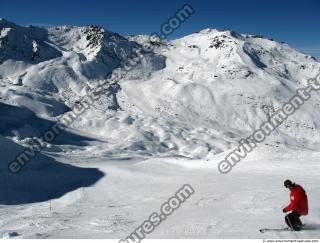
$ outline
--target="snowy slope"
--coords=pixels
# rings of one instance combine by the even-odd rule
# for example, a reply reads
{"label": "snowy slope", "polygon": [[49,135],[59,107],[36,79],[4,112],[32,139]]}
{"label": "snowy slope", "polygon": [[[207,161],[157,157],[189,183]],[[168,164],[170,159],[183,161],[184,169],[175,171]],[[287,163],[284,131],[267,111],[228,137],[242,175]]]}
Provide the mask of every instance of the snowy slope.
{"label": "snowy slope", "polygon": [[[18,238],[124,238],[149,217],[152,212],[159,211],[160,205],[168,200],[182,184],[189,183],[194,188],[195,192],[185,203],[157,227],[147,238],[188,238],[261,238],[306,239],[319,238],[320,226],[319,222],[320,212],[319,202],[320,198],[318,181],[319,173],[319,153],[294,153],[282,150],[274,151],[265,147],[256,151],[238,165],[236,169],[229,175],[224,175],[218,172],[214,163],[202,160],[188,160],[176,158],[170,158],[142,160],[115,160],[111,161],[103,157],[87,156],[93,152],[88,150],[73,155],[68,154],[58,159],[64,162],[84,167],[97,167],[106,174],[98,183],[91,187],[78,189],[58,199],[33,204],[13,205],[9,207],[0,207],[2,218],[0,222],[0,233],[15,232],[19,234]],[[284,215],[281,209],[289,203],[289,193],[283,186],[283,181],[288,176],[303,186],[308,193],[310,210],[309,215],[300,219],[306,224],[305,230],[298,232],[274,232],[263,234],[259,232],[259,228],[285,228]]]}
{"label": "snowy slope", "polygon": [[[310,230],[293,235],[289,233],[269,236],[288,238],[315,238],[319,229],[315,219],[319,216],[317,184],[320,135],[319,94],[313,93],[312,99],[270,136],[259,149],[238,165],[231,175],[221,175],[217,169],[217,164],[229,150],[233,148],[241,138],[248,136],[278,108],[320,71],[320,63],[313,58],[294,49],[284,43],[280,43],[255,35],[243,35],[233,31],[203,30],[173,41],[150,42],[149,37],[144,35],[123,37],[115,33],[97,26],[60,26],[46,29],[32,26],[23,27],[0,18],[0,135],[0,144],[2,159],[0,173],[4,179],[0,185],[2,195],[0,213],[4,216],[0,223],[0,233],[17,231],[21,238],[91,237],[96,238],[125,236],[139,224],[178,188],[183,184],[190,183],[198,190],[195,198],[158,228],[151,237],[190,238],[259,237],[258,227],[283,227],[281,207],[288,195],[279,191],[283,180],[289,177],[306,186],[311,199],[310,204],[313,213],[306,219]],[[99,101],[81,116],[53,144],[47,144],[42,152],[15,178],[7,172],[7,164],[21,151],[61,116],[69,112],[71,108],[85,93],[86,85],[92,87],[99,80],[108,79],[113,71],[120,69],[137,48],[146,57],[119,81],[109,86]],[[144,49],[145,44],[152,44],[152,52]],[[48,207],[50,200],[53,204],[53,211]],[[243,225],[243,217],[249,219]]]}
{"label": "snowy slope", "polygon": [[4,162],[13,160],[16,155],[23,151],[23,147],[15,143],[8,139],[1,137],[0,140],[2,162],[0,166],[0,174],[2,179],[0,185],[1,196],[0,203],[2,205],[13,205],[46,201],[60,197],[66,193],[82,187],[90,186],[100,179],[104,174],[97,169],[84,168],[63,164],[44,154],[40,154],[28,164],[25,170],[18,175],[14,175],[9,172],[7,164]]}
{"label": "snowy slope", "polygon": [[[136,43],[128,40],[115,33],[110,32],[96,26],[76,27],[69,26],[55,27],[51,29],[46,29],[35,27],[24,27],[18,26],[5,20],[0,20],[1,35],[0,42],[1,51],[0,68],[1,98],[6,101],[12,104],[27,106],[38,114],[49,117],[56,116],[63,114],[66,110],[61,110],[59,106],[65,105],[70,106],[83,94],[83,88],[95,79],[103,79],[108,77],[114,69],[131,56],[134,48],[142,48]],[[36,47],[32,47],[32,43],[40,43],[39,51],[35,51]],[[57,105],[57,101],[61,103]],[[36,100],[37,102],[29,101]]]}
{"label": "snowy slope", "polygon": [[[117,96],[121,108],[129,113],[131,118],[140,131],[131,138],[130,134],[126,139],[133,139],[135,145],[125,149],[141,151],[141,148],[152,154],[159,154],[164,152],[171,155],[180,155],[195,158],[202,158],[225,150],[233,146],[241,138],[249,135],[278,108],[294,94],[296,89],[306,84],[307,79],[314,77],[319,71],[320,65],[314,59],[291,48],[286,44],[282,44],[255,36],[247,36],[228,31],[220,32],[216,30],[208,29],[168,43],[164,47],[162,43],[156,50],[166,57],[166,67],[154,73],[150,78],[134,80],[127,78],[120,82],[121,90]],[[318,114],[314,111],[319,109],[319,97],[316,93],[313,99],[294,116],[290,117],[284,126],[275,133],[267,142],[272,146],[281,146],[319,148]],[[104,134],[113,138],[108,128],[109,124],[103,122]],[[133,38],[140,43],[147,42],[143,36]],[[123,126],[120,122],[119,129]]]}
{"label": "snowy slope", "polygon": [[[230,148],[241,138],[248,135],[266,119],[268,115],[292,96],[296,88],[306,84],[307,79],[314,77],[320,69],[319,63],[312,58],[293,49],[286,44],[280,43],[257,36],[239,34],[232,31],[220,31],[212,29],[207,29],[174,41],[153,43],[153,53],[148,53],[142,63],[129,72],[119,83],[113,94],[108,93],[73,125],[74,129],[85,132],[106,142],[103,150],[112,157],[114,154],[126,156],[178,155],[193,158],[203,158]],[[69,111],[71,106],[84,95],[84,87],[94,83],[96,79],[105,79],[126,60],[131,56],[134,48],[143,49],[144,44],[150,43],[148,36],[131,36],[126,38],[97,26],[74,27],[70,26],[55,27],[47,29],[35,27],[22,27],[1,19],[1,37],[0,96],[3,102],[17,106],[25,106],[41,117],[51,119]],[[316,150],[319,146],[318,114],[313,111],[319,107],[319,99],[317,95],[311,101],[297,115],[290,117],[286,124],[266,142],[272,146],[282,146],[305,147]],[[34,47],[32,43],[40,47]]]}

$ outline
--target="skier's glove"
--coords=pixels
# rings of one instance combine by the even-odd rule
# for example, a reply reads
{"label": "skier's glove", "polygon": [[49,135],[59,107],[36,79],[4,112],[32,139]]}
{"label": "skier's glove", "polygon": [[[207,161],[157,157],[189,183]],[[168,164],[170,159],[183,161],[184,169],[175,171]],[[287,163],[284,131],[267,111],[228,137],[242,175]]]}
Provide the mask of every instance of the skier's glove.
{"label": "skier's glove", "polygon": [[283,213],[286,213],[286,211],[287,210],[283,209]]}

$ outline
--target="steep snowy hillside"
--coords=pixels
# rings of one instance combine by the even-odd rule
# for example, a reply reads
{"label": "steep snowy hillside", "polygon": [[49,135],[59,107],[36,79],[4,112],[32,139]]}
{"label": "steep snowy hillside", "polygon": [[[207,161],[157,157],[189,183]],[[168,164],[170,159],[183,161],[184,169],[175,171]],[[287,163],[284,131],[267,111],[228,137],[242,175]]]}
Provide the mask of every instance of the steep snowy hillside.
{"label": "steep snowy hillside", "polygon": [[[91,132],[96,132],[114,142],[109,148],[110,153],[120,153],[152,155],[179,155],[191,158],[204,158],[233,147],[242,138],[248,136],[277,109],[294,95],[297,88],[306,85],[308,79],[316,76],[320,69],[319,63],[313,58],[297,51],[285,44],[266,39],[259,36],[241,35],[234,32],[207,29],[183,38],[166,43],[158,43],[155,47],[154,51],[166,57],[166,68],[153,73],[151,77],[138,79],[126,78],[119,82],[121,89],[117,95],[118,103],[124,112],[118,112],[106,120],[101,114],[93,120],[85,116],[77,123],[77,127],[87,127],[93,124]],[[283,126],[267,139],[266,144],[273,147],[307,148],[311,149],[319,147],[319,117],[315,111],[319,109],[319,95],[315,93],[313,98],[299,111],[287,120]],[[142,45],[151,41],[145,36],[128,37]]]}
{"label": "steep snowy hillside", "polygon": [[[96,26],[75,27],[69,26],[56,27],[49,29],[45,29],[33,26],[22,27],[1,19],[0,24],[1,37],[0,42],[0,101],[10,106],[24,107],[16,113],[17,117],[21,117],[20,123],[24,123],[25,109],[35,113],[34,117],[39,117],[52,120],[69,111],[72,106],[85,94],[85,87],[93,84],[95,79],[105,79],[110,76],[114,69],[131,57],[134,49],[141,49],[140,45],[125,38]],[[137,70],[143,71],[146,75],[156,69],[158,64],[163,65],[163,57],[151,53],[147,53],[148,60],[144,63],[137,66]],[[113,97],[114,93],[106,94],[103,110],[109,107],[118,108],[116,101]],[[40,135],[36,130],[44,130],[34,126],[29,129],[29,137],[34,130],[33,136]],[[2,130],[10,129],[7,123],[0,125]],[[10,131],[15,133],[20,137],[25,138],[24,134],[19,131]],[[4,110],[8,113],[18,111],[13,107],[10,111],[7,106]],[[7,119],[6,114],[3,114],[3,119]],[[14,124],[11,129],[15,129]],[[30,124],[29,119],[26,123]]]}
{"label": "steep snowy hillside", "polygon": [[0,63],[2,63],[9,59],[17,61],[21,61],[27,63],[34,64],[58,57],[62,55],[61,52],[50,46],[47,39],[47,30],[37,27],[32,26],[24,27],[18,26],[5,20],[1,19],[0,22],[0,28],[1,32],[0,37],[0,44],[1,48],[0,59]]}
{"label": "steep snowy hillside", "polygon": [[[162,41],[151,43],[148,36],[131,36],[126,38],[97,26],[87,26],[81,27],[65,26],[46,29],[31,26],[27,27],[19,26],[2,19],[0,23],[1,36],[0,41],[0,102],[12,106],[22,106],[34,113],[35,119],[42,119],[54,120],[69,111],[73,105],[85,94],[85,86],[91,86],[99,79],[108,79],[113,70],[120,67],[138,48],[145,56],[144,60],[109,89],[95,105],[74,122],[71,128],[91,138],[97,138],[101,142],[99,152],[111,157],[128,156],[185,156],[191,158],[205,158],[230,148],[241,138],[249,135],[278,108],[294,94],[296,89],[305,85],[308,79],[315,77],[320,70],[320,64],[313,58],[297,51],[286,44],[252,35],[243,35],[230,31],[222,31],[207,29],[180,39],[168,42]],[[320,140],[319,125],[319,97],[316,93],[311,100],[268,139],[265,144],[275,147],[285,147],[318,149]],[[19,130],[14,126],[0,124],[7,134],[15,134],[16,142],[29,136],[39,136],[39,130],[33,121],[26,123],[35,133],[21,133],[24,115],[20,115]],[[153,51],[144,50],[145,44],[151,44]]]}

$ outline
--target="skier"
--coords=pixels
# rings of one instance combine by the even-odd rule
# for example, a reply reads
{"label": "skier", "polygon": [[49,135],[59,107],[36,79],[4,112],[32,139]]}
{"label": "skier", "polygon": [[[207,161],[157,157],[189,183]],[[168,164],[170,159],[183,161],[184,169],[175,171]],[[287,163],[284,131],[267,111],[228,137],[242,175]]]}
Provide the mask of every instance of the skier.
{"label": "skier", "polygon": [[296,231],[300,231],[302,228],[302,223],[300,219],[301,215],[307,215],[308,213],[308,202],[307,195],[305,191],[300,185],[296,185],[296,184],[289,180],[285,180],[283,185],[291,191],[290,196],[290,204],[282,210],[285,213],[293,211],[285,216],[285,221],[288,226],[293,230]]}

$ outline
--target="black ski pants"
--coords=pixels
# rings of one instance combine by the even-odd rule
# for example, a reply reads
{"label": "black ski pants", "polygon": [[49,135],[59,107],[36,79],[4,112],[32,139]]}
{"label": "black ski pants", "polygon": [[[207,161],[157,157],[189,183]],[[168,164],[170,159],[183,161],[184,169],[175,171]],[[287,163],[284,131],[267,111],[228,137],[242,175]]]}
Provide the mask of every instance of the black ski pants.
{"label": "black ski pants", "polygon": [[297,213],[294,211],[292,211],[292,212],[285,216],[285,221],[286,223],[292,230],[296,231],[300,231],[302,227],[302,223],[300,219],[301,215]]}

